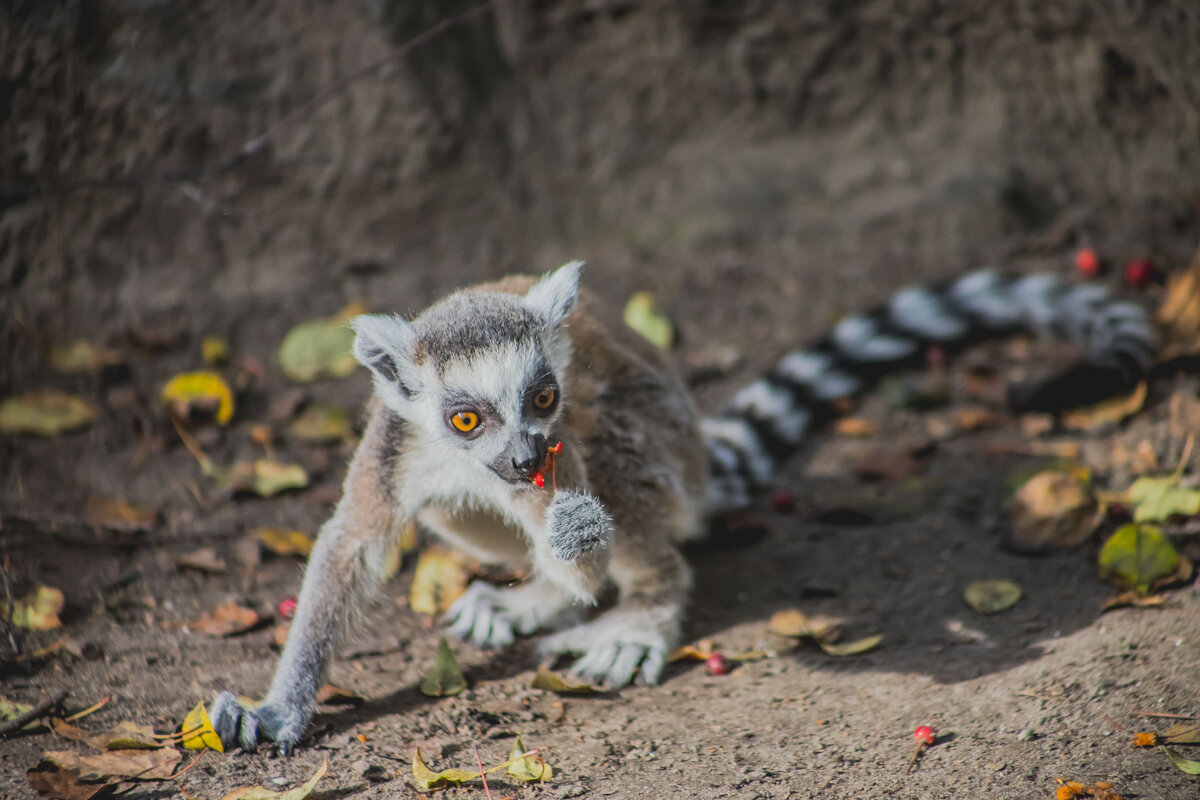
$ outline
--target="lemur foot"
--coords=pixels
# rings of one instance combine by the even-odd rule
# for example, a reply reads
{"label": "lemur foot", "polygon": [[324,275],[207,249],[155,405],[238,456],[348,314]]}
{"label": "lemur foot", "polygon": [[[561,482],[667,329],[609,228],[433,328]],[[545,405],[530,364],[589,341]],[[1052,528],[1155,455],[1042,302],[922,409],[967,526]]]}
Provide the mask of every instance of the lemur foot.
{"label": "lemur foot", "polygon": [[613,532],[612,520],[598,499],[591,495],[574,490],[557,491],[546,513],[547,541],[555,557],[563,561],[573,561],[587,554],[600,549],[606,549],[611,545]]}
{"label": "lemur foot", "polygon": [[664,609],[621,609],[617,608],[594,620],[545,637],[538,645],[539,655],[546,660],[568,653],[583,653],[571,668],[571,673],[613,689],[624,687],[636,679],[640,684],[653,685],[658,684],[673,639],[663,632]]}
{"label": "lemur foot", "polygon": [[577,618],[569,607],[569,601],[561,590],[545,582],[535,581],[513,588],[501,589],[482,581],[477,581],[449,608],[445,619],[449,626],[449,632],[458,639],[470,641],[481,649],[496,649],[512,643],[517,635],[528,636],[541,627],[554,623],[565,624],[568,618]]}
{"label": "lemur foot", "polygon": [[245,751],[256,752],[260,741],[272,741],[276,743],[279,753],[286,756],[292,755],[298,742],[306,730],[309,720],[301,709],[280,704],[265,704],[256,708],[248,708],[230,692],[222,691],[212,704],[210,717],[215,731],[226,749],[232,749],[239,746]]}

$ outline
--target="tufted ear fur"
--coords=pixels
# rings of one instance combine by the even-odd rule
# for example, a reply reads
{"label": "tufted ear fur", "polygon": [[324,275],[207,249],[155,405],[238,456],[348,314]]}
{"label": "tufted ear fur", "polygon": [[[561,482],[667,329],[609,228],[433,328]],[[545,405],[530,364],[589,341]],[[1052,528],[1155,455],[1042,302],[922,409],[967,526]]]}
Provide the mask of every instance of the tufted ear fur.
{"label": "tufted ear fur", "polygon": [[356,333],[352,351],[355,358],[372,372],[377,392],[386,400],[393,393],[410,400],[417,390],[416,379],[412,365],[412,354],[416,336],[413,325],[398,315],[360,315],[349,323]]}
{"label": "tufted ear fur", "polygon": [[551,328],[557,328],[571,311],[577,299],[580,271],[583,265],[583,261],[572,261],[545,276],[528,291],[525,297],[527,305],[542,316]]}

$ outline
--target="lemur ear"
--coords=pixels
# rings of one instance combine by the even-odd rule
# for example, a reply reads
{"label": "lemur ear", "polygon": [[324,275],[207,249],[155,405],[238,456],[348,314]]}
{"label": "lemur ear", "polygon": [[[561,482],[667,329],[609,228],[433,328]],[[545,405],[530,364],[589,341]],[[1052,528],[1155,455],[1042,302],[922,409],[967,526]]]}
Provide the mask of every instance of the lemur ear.
{"label": "lemur ear", "polygon": [[396,388],[403,397],[411,397],[415,389],[409,376],[413,349],[416,336],[413,325],[398,315],[361,315],[354,318],[350,323],[356,334],[352,349],[353,354],[357,360],[371,371],[379,388]]}
{"label": "lemur ear", "polygon": [[577,299],[580,271],[584,262],[576,260],[568,263],[545,276],[528,291],[525,297],[527,304],[544,317],[553,328],[559,326],[573,308]]}

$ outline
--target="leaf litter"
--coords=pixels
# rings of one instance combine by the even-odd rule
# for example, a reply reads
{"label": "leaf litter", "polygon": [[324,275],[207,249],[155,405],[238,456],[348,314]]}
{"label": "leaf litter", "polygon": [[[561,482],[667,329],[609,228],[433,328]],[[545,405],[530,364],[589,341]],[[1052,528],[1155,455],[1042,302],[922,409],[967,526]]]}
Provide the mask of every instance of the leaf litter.
{"label": "leaf litter", "polygon": [[347,323],[354,317],[366,312],[366,308],[362,303],[354,302],[329,318],[312,320],[298,324],[287,333],[281,343],[277,356],[280,367],[286,376],[293,381],[307,383],[323,377],[340,378],[352,374],[358,365],[351,351],[355,333]]}
{"label": "leaf litter", "polygon": [[422,680],[419,686],[421,693],[431,697],[444,697],[458,695],[467,688],[467,683],[462,671],[455,658],[446,638],[442,637],[439,642],[434,664],[430,671]]}
{"label": "leaf litter", "polygon": [[539,754],[539,750],[526,751],[519,735],[515,739],[508,759],[500,764],[484,769],[478,769],[474,771],[451,768],[435,772],[426,764],[419,748],[415,749],[411,767],[412,775],[416,788],[422,791],[448,786],[455,786],[479,780],[486,780],[484,776],[504,769],[510,777],[523,782],[547,782],[552,781],[554,770]]}
{"label": "leaf litter", "polygon": [[65,600],[62,591],[56,588],[42,585],[11,604],[0,599],[0,619],[8,620],[12,625],[29,630],[40,631],[50,630],[62,627],[62,623],[58,616],[64,606]]}
{"label": "leaf litter", "polygon": [[86,428],[94,422],[97,415],[92,405],[80,397],[53,390],[44,390],[7,398],[0,405],[0,433],[25,433],[48,437],[52,437]]}
{"label": "leaf litter", "polygon": [[410,606],[416,613],[439,614],[447,611],[454,602],[466,592],[469,576],[465,557],[457,552],[438,547],[428,547],[418,557],[410,592]]}

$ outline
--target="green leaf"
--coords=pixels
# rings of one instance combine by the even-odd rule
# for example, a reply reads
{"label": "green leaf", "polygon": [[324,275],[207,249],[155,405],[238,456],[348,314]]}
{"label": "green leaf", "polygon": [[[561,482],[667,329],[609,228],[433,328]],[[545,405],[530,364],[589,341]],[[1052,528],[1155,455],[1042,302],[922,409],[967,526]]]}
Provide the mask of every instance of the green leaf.
{"label": "green leaf", "polygon": [[29,433],[44,436],[53,436],[87,427],[95,420],[96,413],[90,404],[79,397],[52,390],[45,390],[8,398],[0,406],[0,432],[11,433]]}
{"label": "green leaf", "polygon": [[439,643],[438,650],[432,670],[422,680],[419,688],[422,693],[428,696],[434,697],[455,696],[467,688],[467,682],[448,644],[447,640],[443,637]]}
{"label": "green leaf", "polygon": [[260,459],[253,462],[238,462],[225,474],[219,477],[218,482],[233,492],[250,492],[262,497],[270,497],[288,490],[308,487],[309,478],[302,466],[264,459]]}
{"label": "green leaf", "polygon": [[457,785],[480,778],[480,773],[454,769],[449,769],[439,772],[435,772],[426,765],[418,748],[414,754],[412,765],[412,772],[418,788],[422,790],[426,790],[445,785]]}
{"label": "green leaf", "polygon": [[844,656],[855,655],[867,652],[878,646],[883,638],[882,634],[877,634],[853,641],[844,643],[836,643],[817,638],[812,639],[826,654],[834,656]]}
{"label": "green leaf", "polygon": [[1126,495],[1134,507],[1133,518],[1135,522],[1164,521],[1174,515],[1193,516],[1200,513],[1200,490],[1180,487],[1178,476],[1140,478],[1131,485]]}
{"label": "green leaf", "polygon": [[1195,761],[1187,759],[1170,747],[1164,746],[1163,750],[1174,765],[1187,774],[1196,775],[1200,775],[1200,761]]}
{"label": "green leaf", "polygon": [[553,768],[537,755],[526,755],[526,751],[519,734],[514,742],[506,772],[515,779],[525,782],[549,782],[553,776]]}
{"label": "green leaf", "polygon": [[64,606],[64,595],[60,589],[42,585],[16,601],[11,608],[7,602],[0,601],[0,618],[11,620],[11,625],[29,630],[44,631],[58,628],[63,625],[58,616]]}
{"label": "green leaf", "polygon": [[355,370],[357,363],[351,351],[355,333],[346,323],[353,317],[365,311],[361,304],[355,303],[330,318],[304,322],[291,329],[282,342],[278,354],[279,364],[286,376],[297,382],[309,382],[325,376],[337,378],[347,376]]}
{"label": "green leaf", "polygon": [[346,411],[337,406],[320,404],[309,404],[289,426],[289,432],[291,436],[302,441],[317,443],[334,443],[348,439],[353,435],[349,416]]}
{"label": "green leaf", "polygon": [[665,350],[670,349],[674,340],[674,331],[670,320],[656,309],[653,295],[645,291],[638,291],[631,296],[624,309],[624,320],[627,325],[646,339],[658,347]]}
{"label": "green leaf", "polygon": [[1099,565],[1103,574],[1121,585],[1132,587],[1142,594],[1147,594],[1155,580],[1175,574],[1180,565],[1180,557],[1168,538],[1156,527],[1138,524],[1128,524],[1118,529],[1104,544],[1099,555]]}
{"label": "green leaf", "polygon": [[999,613],[1010,608],[1018,602],[1022,595],[1022,588],[1012,581],[1004,580],[985,580],[973,582],[966,587],[963,593],[964,599],[969,606],[978,613],[987,615]]}

